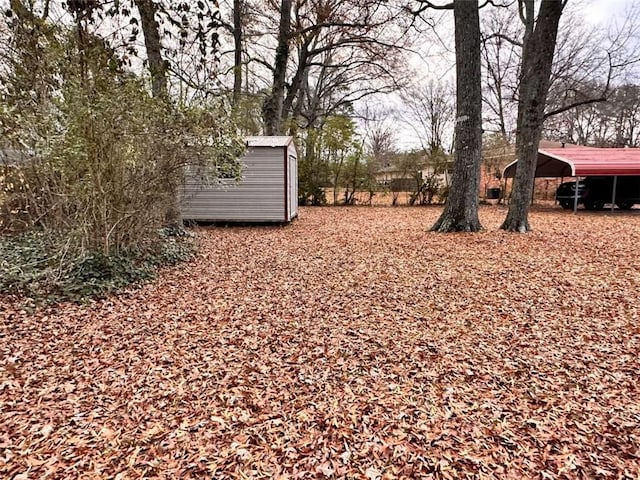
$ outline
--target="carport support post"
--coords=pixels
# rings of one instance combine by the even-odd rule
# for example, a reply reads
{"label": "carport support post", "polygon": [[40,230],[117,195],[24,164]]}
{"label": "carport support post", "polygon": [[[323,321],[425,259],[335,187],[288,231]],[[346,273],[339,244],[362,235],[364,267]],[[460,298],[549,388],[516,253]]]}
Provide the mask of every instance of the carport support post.
{"label": "carport support post", "polygon": [[574,214],[577,213],[578,200],[579,182],[579,177],[576,177],[574,191],[575,189],[574,198],[574,206],[573,210]]}
{"label": "carport support post", "polygon": [[[554,206],[558,204],[557,196],[555,196],[554,199]],[[561,181],[560,184],[564,183],[564,177],[565,176],[561,177]],[[556,192],[557,190],[557,185],[556,187]]]}
{"label": "carport support post", "polygon": [[535,195],[536,177],[534,177],[534,181],[532,191],[531,199],[531,203],[530,203],[533,207],[534,203]]}
{"label": "carport support post", "polygon": [[614,211],[616,198],[617,180],[618,176],[614,176],[613,181],[612,195],[611,208],[611,212],[613,213]]}
{"label": "carport support post", "polygon": [[504,184],[502,188],[501,197],[498,203],[504,205],[508,202],[506,202],[507,196],[507,182],[508,180],[506,176],[502,179],[504,180]]}

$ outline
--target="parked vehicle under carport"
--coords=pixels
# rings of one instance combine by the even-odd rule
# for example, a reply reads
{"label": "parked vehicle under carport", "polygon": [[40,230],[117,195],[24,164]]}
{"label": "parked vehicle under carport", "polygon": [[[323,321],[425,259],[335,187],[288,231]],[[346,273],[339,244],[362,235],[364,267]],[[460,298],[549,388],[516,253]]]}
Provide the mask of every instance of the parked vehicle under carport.
{"label": "parked vehicle under carport", "polygon": [[[578,190],[577,203],[583,205],[586,210],[598,210],[603,208],[606,203],[610,204],[614,194],[614,186],[615,188],[615,203],[620,209],[627,210],[632,208],[634,204],[640,204],[640,176],[620,176],[616,178],[609,176],[589,176],[578,182]],[[565,182],[560,185],[556,192],[556,199],[563,209],[572,209],[576,200],[576,194],[575,189],[576,181],[572,182]]]}

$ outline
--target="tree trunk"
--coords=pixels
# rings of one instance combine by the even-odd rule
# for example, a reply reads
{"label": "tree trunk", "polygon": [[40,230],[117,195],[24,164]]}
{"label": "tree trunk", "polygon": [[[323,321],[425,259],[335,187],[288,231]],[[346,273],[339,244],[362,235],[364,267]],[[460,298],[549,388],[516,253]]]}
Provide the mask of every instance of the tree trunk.
{"label": "tree trunk", "polygon": [[[135,4],[138,9],[141,19],[146,51],[152,86],[152,97],[168,101],[169,99],[167,84],[167,66],[162,56],[160,31],[158,22],[155,17],[157,8],[152,0],[135,0]],[[165,222],[166,226],[179,230],[183,229],[183,220],[181,212],[180,192],[181,176],[180,172],[169,171],[165,179],[169,194],[169,204],[165,212]]]}
{"label": "tree trunk", "polygon": [[159,26],[155,18],[156,7],[152,0],[135,0],[141,19],[149,70],[151,75],[152,87],[152,94],[154,98],[167,97],[166,65],[162,57]]}
{"label": "tree trunk", "polygon": [[344,159],[344,157],[342,156],[336,168],[335,175],[334,173],[333,188],[333,206],[337,205],[338,188],[338,184]]}
{"label": "tree trunk", "polygon": [[457,110],[455,130],[455,147],[454,168],[450,192],[443,212],[431,231],[443,232],[464,231],[478,231],[482,229],[478,216],[478,210],[481,164],[482,126],[481,110],[482,106],[480,57],[480,34],[478,4],[467,0],[454,0],[455,39],[456,59],[456,104]]}
{"label": "tree trunk", "polygon": [[298,60],[298,64],[296,72],[291,81],[286,95],[283,101],[283,105],[281,117],[283,122],[287,122],[291,118],[296,118],[302,105],[300,101],[296,104],[296,112],[293,108],[296,99],[300,99],[303,93],[303,87],[307,80],[309,71],[308,67],[309,55],[309,50],[314,37],[310,37],[305,39],[299,46]]}
{"label": "tree trunk", "polygon": [[240,100],[242,85],[242,68],[243,64],[242,59],[242,43],[243,37],[242,14],[242,0],[234,0],[233,5],[233,27],[234,49],[234,74],[233,97],[233,104],[236,108]]}
{"label": "tree trunk", "polygon": [[291,10],[292,4],[291,0],[282,0],[281,4],[278,43],[275,57],[273,83],[271,93],[265,100],[263,107],[263,116],[266,135],[278,135],[283,133],[282,122],[283,107],[286,77],[286,72],[289,56],[289,48],[291,16]]}
{"label": "tree trunk", "polygon": [[506,218],[501,228],[508,231],[524,233],[530,230],[528,216],[534,185],[538,150],[544,119],[544,113],[550,82],[551,72],[557,37],[558,25],[563,9],[563,0],[542,0],[535,28],[533,28],[532,8],[529,9],[526,28],[527,33],[524,44],[519,92],[518,112],[516,138],[516,150],[518,161],[511,194],[511,200]]}

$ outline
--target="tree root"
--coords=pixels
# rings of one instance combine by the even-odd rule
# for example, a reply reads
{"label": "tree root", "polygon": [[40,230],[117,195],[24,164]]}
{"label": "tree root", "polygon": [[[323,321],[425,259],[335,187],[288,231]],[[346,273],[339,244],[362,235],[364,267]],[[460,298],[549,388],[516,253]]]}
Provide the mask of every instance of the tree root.
{"label": "tree root", "polygon": [[441,233],[462,232],[479,232],[484,230],[482,226],[478,220],[473,220],[465,218],[460,218],[445,216],[444,215],[431,227],[430,231]]}

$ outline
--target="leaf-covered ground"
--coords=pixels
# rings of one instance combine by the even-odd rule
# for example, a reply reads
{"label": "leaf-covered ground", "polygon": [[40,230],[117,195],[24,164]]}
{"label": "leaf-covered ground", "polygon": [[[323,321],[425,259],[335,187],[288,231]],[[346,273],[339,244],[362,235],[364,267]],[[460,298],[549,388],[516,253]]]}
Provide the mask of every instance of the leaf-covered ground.
{"label": "leaf-covered ground", "polygon": [[440,212],[439,208],[362,208],[302,209],[300,219],[288,227],[201,228],[201,253],[194,262],[165,270],[159,279],[141,289],[83,306],[67,304],[26,312],[12,299],[0,300],[0,478],[26,479],[99,478],[359,478],[367,480],[399,478],[640,478],[640,327],[638,315],[640,291],[640,215],[543,211],[532,214],[533,234],[519,235],[498,231],[505,210],[488,206],[480,212],[486,233],[445,235],[425,232]]}

